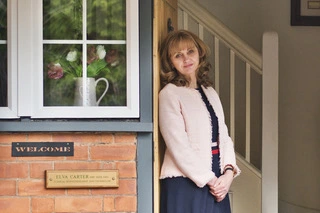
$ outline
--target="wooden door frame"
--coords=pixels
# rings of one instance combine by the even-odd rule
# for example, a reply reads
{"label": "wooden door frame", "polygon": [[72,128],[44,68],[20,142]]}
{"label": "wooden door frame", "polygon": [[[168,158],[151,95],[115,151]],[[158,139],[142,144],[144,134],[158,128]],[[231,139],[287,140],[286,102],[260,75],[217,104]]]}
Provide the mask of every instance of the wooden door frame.
{"label": "wooden door frame", "polygon": [[153,82],[153,125],[154,123],[153,130],[154,147],[153,152],[154,157],[153,172],[154,181],[153,184],[154,196],[153,200],[154,208],[153,213],[159,213],[160,202],[160,189],[159,180],[160,170],[164,148],[164,144],[161,140],[161,136],[159,131],[158,120],[158,94],[160,90],[160,59],[158,51],[161,41],[168,32],[167,25],[168,19],[170,17],[173,28],[177,30],[178,24],[177,10],[178,8],[177,0],[153,0],[154,3],[153,14],[154,12],[153,21]]}

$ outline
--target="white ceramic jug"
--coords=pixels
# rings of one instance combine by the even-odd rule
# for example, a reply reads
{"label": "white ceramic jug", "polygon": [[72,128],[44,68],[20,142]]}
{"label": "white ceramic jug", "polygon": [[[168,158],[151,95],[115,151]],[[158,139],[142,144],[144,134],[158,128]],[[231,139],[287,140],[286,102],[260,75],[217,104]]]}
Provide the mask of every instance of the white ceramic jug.
{"label": "white ceramic jug", "polygon": [[[76,78],[75,81],[75,88],[74,105],[77,106],[99,106],[99,104],[102,99],[106,93],[109,87],[109,83],[107,79],[105,78],[100,78],[96,80],[93,78],[86,78],[86,98],[83,102],[83,78]],[[99,98],[97,102],[96,98],[96,88],[97,84],[101,81],[104,81],[106,85],[105,89],[101,96]]]}

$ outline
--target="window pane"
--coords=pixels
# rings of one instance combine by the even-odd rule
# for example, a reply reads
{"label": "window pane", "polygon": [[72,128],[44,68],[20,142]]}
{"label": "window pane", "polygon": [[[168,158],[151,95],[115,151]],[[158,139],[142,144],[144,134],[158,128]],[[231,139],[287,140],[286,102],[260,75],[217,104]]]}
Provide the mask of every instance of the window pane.
{"label": "window pane", "polygon": [[44,106],[74,106],[74,86],[75,88],[74,78],[82,76],[82,60],[81,55],[82,49],[82,45],[54,44],[47,44],[43,46],[44,60],[43,74],[44,82]]}
{"label": "window pane", "polygon": [[[126,39],[126,0],[67,0],[43,0],[43,57],[43,72],[44,94],[43,101],[45,106],[127,106],[127,98]],[[83,20],[87,20],[86,35],[89,38],[82,38]],[[82,10],[88,12],[82,17]],[[88,78],[83,79],[84,75]]]}
{"label": "window pane", "polygon": [[43,39],[54,39],[73,40],[82,39],[82,0],[43,0]]}
{"label": "window pane", "polygon": [[87,0],[87,36],[89,40],[126,40],[126,0]]}
{"label": "window pane", "polygon": [[8,94],[7,84],[8,80],[7,76],[7,67],[8,69],[7,62],[7,0],[0,0],[0,107],[4,107],[8,106],[7,94]]}
{"label": "window pane", "polygon": [[[103,79],[98,82],[96,89],[96,94],[98,99],[102,96],[99,106],[126,106],[126,45],[119,44],[111,45],[88,45],[87,48],[87,77],[93,77],[96,79]],[[106,91],[106,85],[107,84],[103,83],[105,78],[109,85]],[[105,90],[107,94],[103,95],[103,94]]]}

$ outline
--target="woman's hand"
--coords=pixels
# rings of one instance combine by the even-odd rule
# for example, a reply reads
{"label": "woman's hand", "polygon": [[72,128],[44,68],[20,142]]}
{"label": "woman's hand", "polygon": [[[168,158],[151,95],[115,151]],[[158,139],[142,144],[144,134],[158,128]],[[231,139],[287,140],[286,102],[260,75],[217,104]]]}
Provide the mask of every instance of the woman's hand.
{"label": "woman's hand", "polygon": [[213,185],[209,185],[210,181],[208,184],[208,185],[210,189],[210,193],[215,197],[217,202],[219,202],[223,200],[226,196],[228,192],[230,187],[233,180],[233,171],[227,170],[225,173],[218,178],[216,180]]}
{"label": "woman's hand", "polygon": [[211,188],[213,188],[215,184],[218,179],[216,176],[214,178],[210,180],[207,184],[209,187],[211,191]]}

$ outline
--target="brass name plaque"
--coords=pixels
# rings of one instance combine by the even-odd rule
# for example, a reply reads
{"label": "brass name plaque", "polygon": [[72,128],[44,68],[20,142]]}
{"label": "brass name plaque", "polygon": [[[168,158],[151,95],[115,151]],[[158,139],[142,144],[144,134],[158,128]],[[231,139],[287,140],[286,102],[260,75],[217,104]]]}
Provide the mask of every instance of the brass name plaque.
{"label": "brass name plaque", "polygon": [[118,170],[46,170],[46,188],[110,188],[119,187],[119,177]]}

